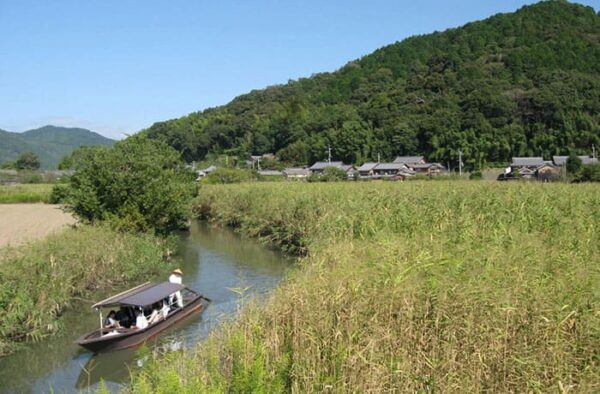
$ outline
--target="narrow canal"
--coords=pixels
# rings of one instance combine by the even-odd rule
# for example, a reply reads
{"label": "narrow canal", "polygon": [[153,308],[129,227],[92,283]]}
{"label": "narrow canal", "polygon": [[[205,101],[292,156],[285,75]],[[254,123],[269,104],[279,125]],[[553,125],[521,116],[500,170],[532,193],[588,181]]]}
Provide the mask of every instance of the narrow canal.
{"label": "narrow canal", "polygon": [[[203,223],[193,223],[189,233],[182,237],[181,244],[183,279],[185,284],[212,299],[212,303],[202,314],[189,317],[152,340],[150,346],[165,351],[175,351],[187,347],[191,347],[203,339],[221,322],[235,315],[242,301],[239,291],[244,290],[244,297],[255,296],[262,297],[277,285],[291,263],[291,259],[259,245],[256,241],[242,238],[229,230],[213,228]],[[107,294],[98,294],[91,300],[78,302],[61,318],[66,327],[64,334],[32,344],[10,356],[0,358],[0,393],[45,393],[51,390],[58,393],[87,392],[96,388],[101,378],[112,391],[117,391],[129,382],[130,371],[143,364],[144,358],[134,349],[94,355],[72,343],[79,335],[98,326],[98,316],[90,307],[93,301]]]}

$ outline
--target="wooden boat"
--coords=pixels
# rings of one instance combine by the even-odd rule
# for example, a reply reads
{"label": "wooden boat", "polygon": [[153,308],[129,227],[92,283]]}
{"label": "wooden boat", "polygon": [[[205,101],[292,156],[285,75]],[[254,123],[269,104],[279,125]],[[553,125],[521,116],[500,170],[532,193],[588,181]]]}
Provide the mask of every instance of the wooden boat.
{"label": "wooden boat", "polygon": [[[95,353],[116,350],[136,346],[146,341],[186,317],[194,313],[203,311],[210,300],[187,287],[183,285],[168,282],[154,283],[148,282],[94,304],[92,307],[100,312],[100,327],[78,338],[76,343],[85,348]],[[168,314],[164,317],[142,329],[131,327],[105,328],[103,324],[102,308],[113,308],[117,307],[124,311],[132,311],[136,309],[144,311],[156,303],[170,300]],[[182,307],[172,300],[175,293],[182,297],[183,303]]]}

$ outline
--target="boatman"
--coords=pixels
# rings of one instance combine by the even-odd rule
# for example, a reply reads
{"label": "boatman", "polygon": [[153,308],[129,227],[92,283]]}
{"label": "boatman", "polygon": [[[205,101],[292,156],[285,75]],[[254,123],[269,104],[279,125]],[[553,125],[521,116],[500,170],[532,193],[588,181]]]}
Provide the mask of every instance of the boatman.
{"label": "boatman", "polygon": [[[182,284],[182,277],[183,273],[181,269],[178,268],[174,270],[173,271],[169,277],[169,282],[172,283],[178,284]],[[173,305],[174,301],[175,300],[176,300],[178,307],[182,308],[183,306],[183,302],[182,298],[181,293],[182,292],[178,291],[177,292],[171,295],[170,298],[170,304]]]}

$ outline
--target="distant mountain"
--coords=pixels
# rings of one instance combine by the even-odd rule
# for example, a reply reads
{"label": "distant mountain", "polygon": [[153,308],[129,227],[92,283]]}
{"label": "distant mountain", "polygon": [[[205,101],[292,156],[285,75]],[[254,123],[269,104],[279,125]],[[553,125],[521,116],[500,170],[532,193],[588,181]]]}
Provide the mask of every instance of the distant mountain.
{"label": "distant mountain", "polygon": [[463,152],[463,160],[469,168],[509,162],[512,156],[546,156],[571,153],[590,154],[592,144],[600,147],[600,17],[593,8],[558,0],[523,7],[514,13],[498,14],[487,19],[444,31],[410,38],[379,49],[330,73],[323,73],[239,96],[228,104],[153,125],[143,132],[149,137],[165,141],[181,152],[187,161],[200,160],[208,153],[226,153],[239,156],[272,152],[282,159],[299,164],[309,164],[325,157],[328,145],[333,148],[333,158],[350,163],[391,159],[396,155],[426,155],[428,159],[457,166],[459,149]]}
{"label": "distant mountain", "polygon": [[40,159],[42,169],[55,169],[62,157],[70,153],[76,148],[82,146],[105,145],[111,145],[115,141],[99,134],[86,129],[78,128],[71,128],[51,126],[45,126],[40,128],[26,131],[21,133],[17,133],[0,130],[0,163],[10,160],[15,160],[23,151],[33,151]]}

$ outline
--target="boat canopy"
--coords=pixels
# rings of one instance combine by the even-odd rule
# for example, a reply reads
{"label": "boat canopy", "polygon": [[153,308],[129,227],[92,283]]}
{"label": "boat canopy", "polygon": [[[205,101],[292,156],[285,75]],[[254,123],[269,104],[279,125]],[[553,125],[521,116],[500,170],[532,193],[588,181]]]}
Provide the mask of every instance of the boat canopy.
{"label": "boat canopy", "polygon": [[116,295],[108,298],[93,305],[92,308],[96,308],[114,306],[120,305],[144,307],[167,298],[170,295],[187,287],[186,286],[179,284],[167,282],[162,282],[158,283],[146,283]]}

